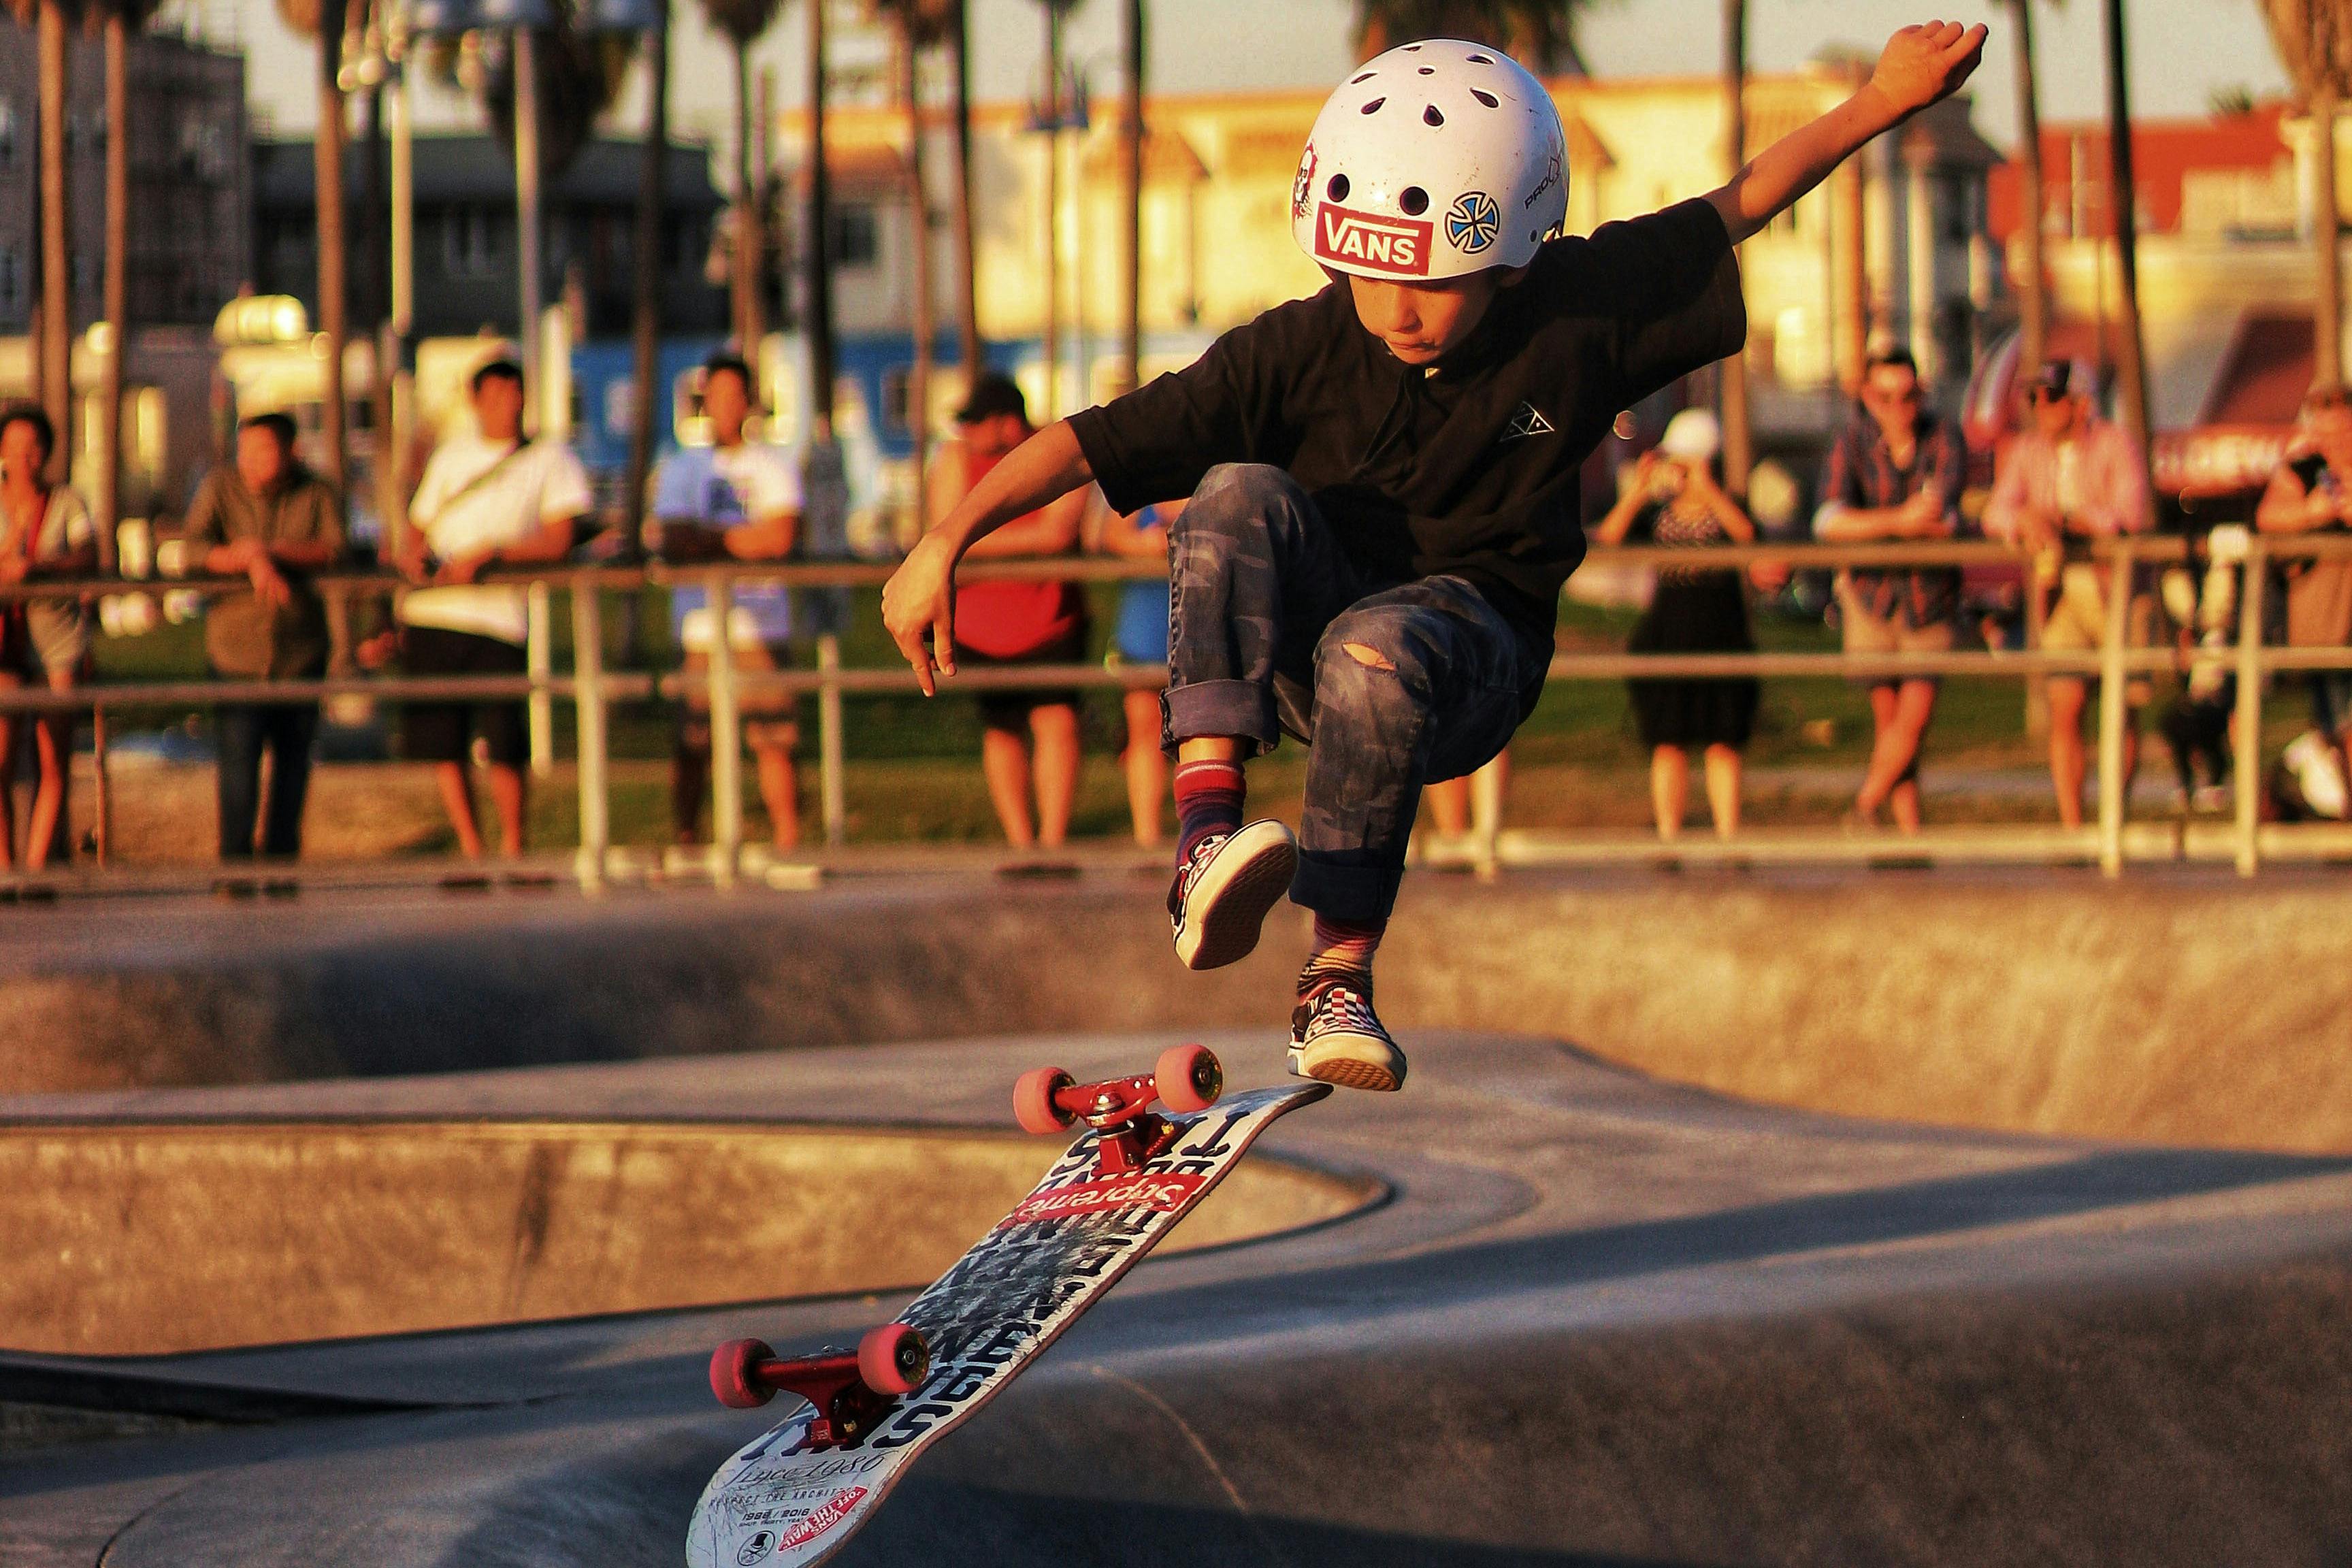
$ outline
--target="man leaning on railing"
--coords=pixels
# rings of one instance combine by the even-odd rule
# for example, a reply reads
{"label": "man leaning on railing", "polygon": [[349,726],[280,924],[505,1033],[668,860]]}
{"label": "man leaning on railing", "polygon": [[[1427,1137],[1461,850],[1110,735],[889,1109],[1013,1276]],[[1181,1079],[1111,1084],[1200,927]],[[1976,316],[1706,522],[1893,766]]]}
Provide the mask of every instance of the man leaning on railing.
{"label": "man leaning on railing", "polygon": [[[2085,362],[2053,359],[2040,368],[2029,386],[2032,423],[2003,450],[1983,521],[1986,533],[2032,552],[2034,561],[2027,591],[2050,596],[2041,645],[2047,650],[2089,652],[2105,646],[2109,593],[2134,594],[2131,574],[2089,562],[2090,542],[2145,531],[2149,521],[2147,468],[2126,433],[2095,412],[2095,374]],[[2082,826],[2086,762],[2081,722],[2088,685],[2081,677],[2053,677],[2048,681],[2050,762],[2061,823],[2069,829]],[[2135,595],[2126,605],[2130,646],[2146,647],[2152,629],[2152,602]],[[2126,721],[2121,770],[2126,789],[2137,761],[2137,731]],[[2136,709],[2149,701],[2149,684],[2127,681],[2125,699]]]}

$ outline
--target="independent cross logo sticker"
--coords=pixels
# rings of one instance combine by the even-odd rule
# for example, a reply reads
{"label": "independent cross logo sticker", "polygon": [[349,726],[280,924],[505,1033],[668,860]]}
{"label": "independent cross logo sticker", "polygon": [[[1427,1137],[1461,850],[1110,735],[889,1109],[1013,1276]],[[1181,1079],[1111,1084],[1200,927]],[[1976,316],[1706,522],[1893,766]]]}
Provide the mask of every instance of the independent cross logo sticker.
{"label": "independent cross logo sticker", "polygon": [[1446,237],[1465,255],[1482,252],[1494,243],[1499,228],[1500,215],[1497,204],[1486,193],[1474,191],[1458,197],[1447,214],[1445,223]]}
{"label": "independent cross logo sticker", "polygon": [[1530,402],[1522,401],[1515,411],[1500,439],[1506,443],[1521,438],[1546,434],[1554,433],[1555,427]]}

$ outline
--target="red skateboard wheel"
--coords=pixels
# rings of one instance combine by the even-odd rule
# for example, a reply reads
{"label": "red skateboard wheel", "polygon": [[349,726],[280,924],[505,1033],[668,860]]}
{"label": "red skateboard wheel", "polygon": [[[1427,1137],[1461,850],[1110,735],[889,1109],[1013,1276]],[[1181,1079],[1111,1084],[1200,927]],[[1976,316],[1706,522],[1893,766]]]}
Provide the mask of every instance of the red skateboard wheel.
{"label": "red skateboard wheel", "polygon": [[759,1379],[755,1369],[760,1363],[775,1359],[771,1346],[757,1339],[740,1339],[724,1342],[714,1351],[709,1368],[710,1385],[719,1403],[731,1408],[753,1408],[769,1404],[775,1391]]}
{"label": "red skateboard wheel", "polygon": [[1223,1085],[1222,1068],[1214,1054],[1198,1044],[1171,1047],[1158,1058],[1154,1077],[1156,1094],[1173,1111],[1192,1112],[1205,1110],[1220,1097]]}
{"label": "red skateboard wheel", "polygon": [[899,1321],[872,1329],[862,1338],[858,1351],[858,1373],[867,1386],[877,1393],[893,1395],[908,1394],[922,1384],[929,1369],[929,1352],[921,1331]]}
{"label": "red skateboard wheel", "polygon": [[1049,1135],[1067,1130],[1076,1122],[1077,1117],[1055,1104],[1055,1096],[1063,1089],[1073,1086],[1075,1081],[1067,1070],[1055,1066],[1025,1071],[1016,1081],[1013,1099],[1016,1121],[1024,1131],[1034,1135]]}

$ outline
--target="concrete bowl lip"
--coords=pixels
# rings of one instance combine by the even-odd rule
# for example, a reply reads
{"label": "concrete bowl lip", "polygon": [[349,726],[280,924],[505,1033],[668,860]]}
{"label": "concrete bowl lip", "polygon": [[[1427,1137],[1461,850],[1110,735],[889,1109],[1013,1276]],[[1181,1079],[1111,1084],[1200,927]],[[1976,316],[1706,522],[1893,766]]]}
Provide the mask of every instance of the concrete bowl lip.
{"label": "concrete bowl lip", "polygon": [[[1053,1142],[1013,1129],[981,1124],[837,1121],[676,1115],[639,1118],[551,1113],[429,1115],[355,1111],[326,1114],[242,1113],[45,1115],[0,1119],[0,1140],[18,1132],[277,1130],[407,1130],[424,1131],[444,1127],[587,1128],[615,1131],[679,1130],[752,1133],[792,1132],[845,1138],[872,1135],[1034,1146],[1044,1157]],[[919,1279],[875,1283],[843,1290],[646,1307],[366,1334],[336,1335],[163,1352],[60,1353],[0,1345],[0,1391],[12,1366],[65,1373],[86,1368],[95,1375],[290,1351],[422,1342],[716,1313],[908,1299],[933,1281]],[[1317,1235],[1373,1214],[1396,1200],[1397,1185],[1367,1166],[1274,1151],[1260,1145],[1251,1160],[1318,1180],[1349,1202],[1346,1207],[1319,1218],[1146,1258],[1143,1266],[1185,1258],[1219,1257],[1242,1249]],[[204,1378],[163,1375],[154,1381],[202,1390]],[[469,1402],[436,1400],[407,1407],[473,1407]]]}

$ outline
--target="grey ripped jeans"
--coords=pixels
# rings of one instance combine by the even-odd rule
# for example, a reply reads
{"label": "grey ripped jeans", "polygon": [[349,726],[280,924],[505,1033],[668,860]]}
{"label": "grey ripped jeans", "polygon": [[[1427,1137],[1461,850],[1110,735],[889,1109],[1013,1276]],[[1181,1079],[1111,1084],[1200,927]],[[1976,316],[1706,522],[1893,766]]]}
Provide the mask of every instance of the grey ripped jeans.
{"label": "grey ripped jeans", "polygon": [[1522,693],[1540,679],[1549,651],[1516,631],[1469,581],[1448,574],[1389,585],[1368,582],[1343,555],[1331,525],[1286,471],[1265,465],[1226,465],[1211,469],[1171,531],[1171,674],[1163,703],[1165,748],[1203,735],[1244,738],[1263,754],[1287,731],[1310,744],[1293,900],[1335,920],[1383,920],[1394,904],[1423,784],[1471,773],[1500,752],[1521,719]]}

